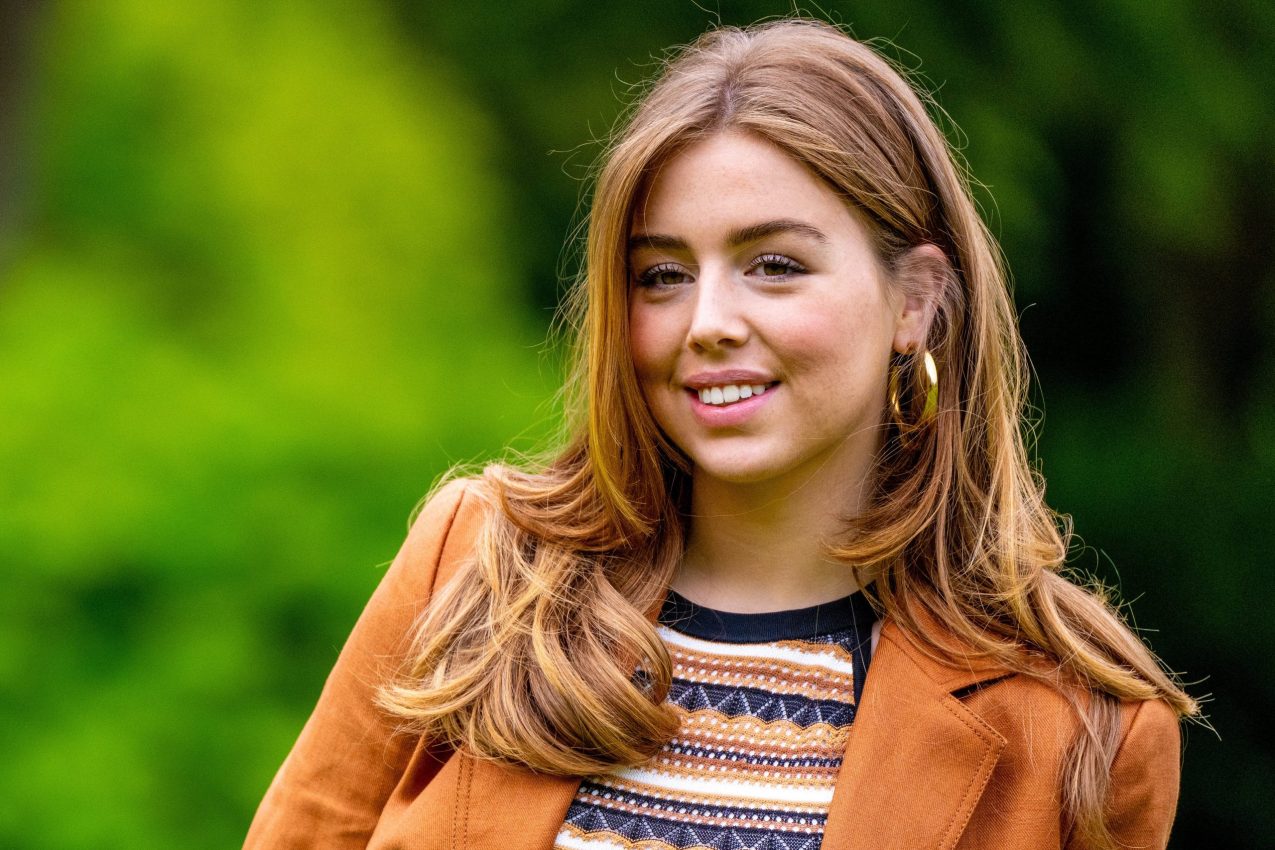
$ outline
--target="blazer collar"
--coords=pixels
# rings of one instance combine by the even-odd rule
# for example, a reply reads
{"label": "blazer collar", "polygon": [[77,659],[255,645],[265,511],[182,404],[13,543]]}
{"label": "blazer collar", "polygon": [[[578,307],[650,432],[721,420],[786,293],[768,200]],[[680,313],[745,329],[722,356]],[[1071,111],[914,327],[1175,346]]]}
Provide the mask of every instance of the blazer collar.
{"label": "blazer collar", "polygon": [[[1003,737],[952,693],[1009,674],[991,663],[946,664],[927,657],[892,621],[885,622],[855,718],[829,812],[822,847],[826,850],[865,850],[881,848],[908,848],[912,850],[950,850],[956,845],[984,791],[1006,743]],[[510,804],[516,807],[519,829],[527,848],[551,848],[581,781],[577,778],[556,777],[462,756],[465,760],[459,792],[468,812],[465,847],[504,848]],[[468,794],[469,788],[484,789],[482,794]]]}

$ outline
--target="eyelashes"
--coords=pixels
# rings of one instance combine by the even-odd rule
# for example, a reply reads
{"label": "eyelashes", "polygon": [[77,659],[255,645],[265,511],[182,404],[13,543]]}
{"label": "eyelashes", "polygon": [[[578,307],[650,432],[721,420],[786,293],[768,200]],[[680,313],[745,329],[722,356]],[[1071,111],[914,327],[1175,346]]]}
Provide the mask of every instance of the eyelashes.
{"label": "eyelashes", "polygon": [[[795,275],[809,273],[805,266],[790,257],[781,254],[767,253],[756,257],[747,264],[745,273],[754,275],[768,281],[787,281]],[[634,280],[637,287],[650,288],[670,288],[690,282],[692,277],[685,267],[673,262],[664,262],[655,265],[639,273]]]}
{"label": "eyelashes", "polygon": [[749,271],[762,270],[762,277],[773,280],[783,280],[795,274],[802,274],[807,273],[807,269],[799,263],[787,256],[778,254],[763,254],[752,261],[749,266]]}
{"label": "eyelashes", "polygon": [[636,279],[636,285],[640,287],[664,287],[675,286],[686,281],[690,277],[681,266],[673,263],[660,263],[640,273]]}

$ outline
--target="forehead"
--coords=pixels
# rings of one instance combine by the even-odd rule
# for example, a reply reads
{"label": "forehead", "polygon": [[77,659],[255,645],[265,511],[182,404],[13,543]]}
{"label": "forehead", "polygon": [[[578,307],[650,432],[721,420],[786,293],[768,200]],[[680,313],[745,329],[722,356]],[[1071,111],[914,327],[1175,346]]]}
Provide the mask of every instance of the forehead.
{"label": "forehead", "polygon": [[806,221],[823,230],[858,229],[858,223],[848,205],[808,168],[768,140],[733,130],[700,140],[674,154],[654,172],[635,206],[629,229],[634,233],[724,230],[743,228],[759,220],[782,218]]}

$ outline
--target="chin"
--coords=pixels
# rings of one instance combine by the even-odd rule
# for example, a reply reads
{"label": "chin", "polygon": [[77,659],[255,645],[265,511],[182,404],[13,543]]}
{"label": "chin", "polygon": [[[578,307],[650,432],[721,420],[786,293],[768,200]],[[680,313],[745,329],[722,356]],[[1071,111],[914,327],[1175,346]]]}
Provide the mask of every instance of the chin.
{"label": "chin", "polygon": [[778,477],[784,470],[766,462],[728,462],[709,460],[705,462],[695,461],[695,470],[697,475],[703,475],[722,482],[742,485],[759,483]]}

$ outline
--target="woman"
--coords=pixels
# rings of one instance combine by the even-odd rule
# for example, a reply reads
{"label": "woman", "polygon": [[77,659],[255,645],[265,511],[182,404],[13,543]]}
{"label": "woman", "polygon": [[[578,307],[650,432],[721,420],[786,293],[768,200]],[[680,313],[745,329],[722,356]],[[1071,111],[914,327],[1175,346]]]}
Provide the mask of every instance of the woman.
{"label": "woman", "polygon": [[579,337],[569,440],[539,468],[489,467],[479,479],[451,481],[429,501],[345,648],[314,713],[267,795],[248,837],[248,847],[539,848],[1164,847],[1177,801],[1179,719],[1198,709],[1101,596],[1060,576],[1068,535],[1045,504],[1022,442],[1024,363],[1003,269],[951,153],[915,91],[877,54],[828,25],[801,20],[711,32],[673,59],[613,141],[599,175],[588,228],[587,266],[571,302]]}

